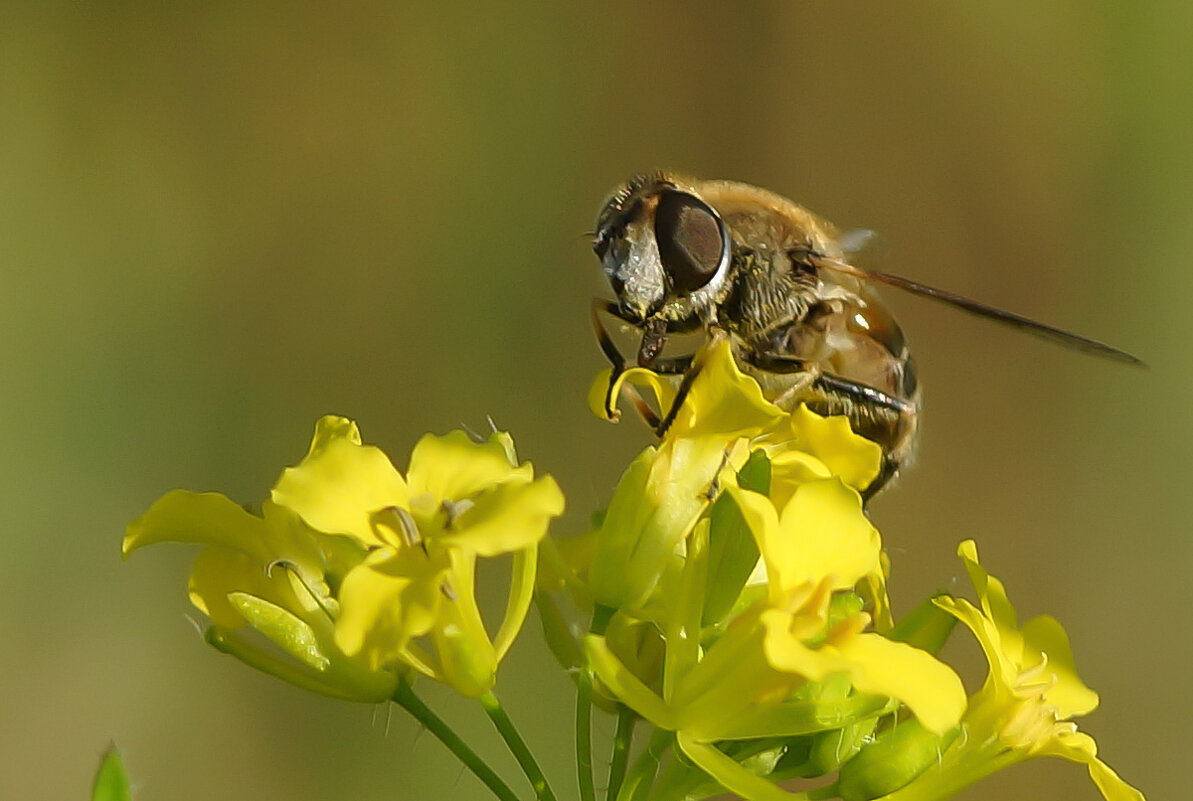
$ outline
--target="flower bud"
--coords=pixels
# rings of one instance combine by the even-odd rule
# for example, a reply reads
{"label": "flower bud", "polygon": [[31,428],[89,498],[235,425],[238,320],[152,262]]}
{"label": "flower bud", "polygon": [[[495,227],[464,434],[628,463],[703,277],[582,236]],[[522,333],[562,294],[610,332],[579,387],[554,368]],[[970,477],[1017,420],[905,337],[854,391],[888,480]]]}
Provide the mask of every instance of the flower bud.
{"label": "flower bud", "polygon": [[866,801],[883,796],[904,786],[937,761],[940,755],[959,734],[960,728],[952,729],[940,736],[925,729],[914,717],[898,722],[860,750],[854,757],[841,766],[836,790],[844,801]]}

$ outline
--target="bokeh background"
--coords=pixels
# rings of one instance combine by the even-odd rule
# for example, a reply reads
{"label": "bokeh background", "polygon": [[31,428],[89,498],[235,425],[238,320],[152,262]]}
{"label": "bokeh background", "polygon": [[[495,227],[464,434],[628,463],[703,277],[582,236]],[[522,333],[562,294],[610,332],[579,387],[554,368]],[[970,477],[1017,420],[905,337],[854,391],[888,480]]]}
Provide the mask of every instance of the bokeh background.
{"label": "bokeh background", "polygon": [[[201,644],[183,590],[192,551],[160,546],[120,563],[122,528],[168,488],[219,490],[243,502],[261,501],[282,466],[299,460],[319,414],[349,414],[401,463],[418,435],[494,419],[514,433],[522,455],[557,476],[571,504],[559,532],[578,529],[648,434],[631,420],[615,427],[590,417],[583,393],[602,361],[587,324],[588,299],[605,291],[584,234],[608,188],[636,170],[664,167],[758,183],[793,197],[845,228],[875,228],[885,239],[880,266],[1119,344],[1151,362],[1148,372],[1096,361],[914,298],[887,296],[916,349],[927,397],[919,464],[871,509],[896,563],[892,592],[900,609],[957,580],[956,542],[973,536],[1025,615],[1051,611],[1067,625],[1086,681],[1103,693],[1103,707],[1084,723],[1111,764],[1154,799],[1183,796],[1191,699],[1190,536],[1193,232],[1193,6],[1181,0],[999,3],[282,3],[5,3],[0,9],[0,478],[4,485],[0,601],[0,798],[85,798],[98,753],[115,738],[144,799],[481,799],[482,788],[400,713],[319,699],[252,672]],[[570,794],[570,689],[530,627],[504,665],[499,690],[562,791]],[[1040,759],[961,794],[967,799],[1099,797],[1079,766]],[[428,699],[508,769],[482,717],[470,705],[429,687]]]}

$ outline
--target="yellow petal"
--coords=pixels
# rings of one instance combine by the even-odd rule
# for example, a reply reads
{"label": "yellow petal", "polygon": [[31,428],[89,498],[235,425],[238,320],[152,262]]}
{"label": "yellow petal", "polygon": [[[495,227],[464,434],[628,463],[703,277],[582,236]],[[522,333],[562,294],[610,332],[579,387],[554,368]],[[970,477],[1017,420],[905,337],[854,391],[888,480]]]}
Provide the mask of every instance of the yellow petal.
{"label": "yellow petal", "polygon": [[421,438],[413,450],[407,475],[408,486],[412,495],[428,494],[437,500],[462,500],[492,486],[513,479],[528,481],[532,475],[532,468],[527,464],[520,468],[512,464],[505,442],[500,437],[490,437],[486,442],[477,443],[465,432],[457,430],[443,436],[426,435]]}
{"label": "yellow petal", "polygon": [[407,642],[430,631],[438,616],[443,599],[442,583],[451,566],[446,556],[436,552],[426,553],[420,548],[410,548],[396,553],[387,549],[378,550],[345,577],[339,595],[341,613],[335,624],[335,643],[348,655],[362,654],[372,669],[387,667],[400,657]]}
{"label": "yellow petal", "polygon": [[652,391],[661,410],[669,408],[675,396],[675,389],[672,382],[645,368],[633,367],[623,371],[611,384],[612,370],[607,368],[598,373],[590,387],[587,398],[590,408],[597,416],[607,420],[616,421],[620,419],[620,411],[618,401],[625,385],[642,386]]}
{"label": "yellow petal", "polygon": [[782,536],[779,525],[779,517],[770,499],[764,495],[735,486],[726,487],[726,492],[735,502],[747,526],[755,538],[759,551],[763,558],[770,584],[778,589],[774,571],[780,571],[791,562],[793,549],[792,544]]}
{"label": "yellow petal", "polygon": [[285,469],[272,492],[274,502],[293,510],[318,531],[349,536],[366,545],[387,544],[372,525],[372,514],[391,507],[408,507],[409,491],[404,480],[381,450],[354,442],[350,432],[335,430],[317,435],[310,454],[298,466]]}
{"label": "yellow petal", "polygon": [[223,547],[211,547],[201,552],[196,559],[189,578],[188,591],[192,603],[216,624],[231,629],[243,627],[247,621],[227,599],[230,594],[240,592],[269,600],[282,606],[294,606],[294,600],[284,569],[275,570],[268,576],[262,563],[238,551]]}
{"label": "yellow petal", "polygon": [[764,645],[767,659],[776,669],[802,676],[812,681],[821,681],[837,673],[846,676],[858,691],[886,696],[902,701],[931,732],[940,733],[958,724],[966,705],[966,694],[960,680],[952,670],[926,652],[903,643],[894,642],[873,633],[858,634],[839,644],[811,648],[789,633],[789,616],[774,609],[763,614],[762,621],[767,630]]}
{"label": "yellow petal", "polygon": [[667,434],[668,438],[700,436],[752,436],[785,416],[782,410],[766,399],[757,381],[741,372],[736,365],[727,336],[712,340],[697,356],[699,369],[684,403]]}
{"label": "yellow petal", "polygon": [[1127,783],[1119,777],[1117,773],[1104,762],[1095,758],[1086,763],[1091,778],[1103,796],[1108,801],[1144,801],[1143,793]]}
{"label": "yellow petal", "polygon": [[515,551],[512,562],[506,609],[502,622],[493,640],[493,647],[499,661],[505,655],[521,628],[535,595],[538,549],[534,546]]}
{"label": "yellow petal", "polygon": [[1096,756],[1097,750],[1096,744],[1092,737],[1080,732],[1071,732],[1051,739],[1039,753],[1058,757],[1086,765],[1090,776],[1106,801],[1144,801],[1144,795],[1119,777],[1117,773]]}
{"label": "yellow petal", "polygon": [[843,416],[824,417],[811,411],[802,404],[790,414],[789,425],[793,440],[789,446],[811,454],[826,464],[831,473],[855,489],[864,489],[876,478],[881,468],[882,450],[879,445],[852,432],[848,419]]}
{"label": "yellow petal", "polygon": [[1013,687],[1017,681],[1020,667],[1004,653],[999,628],[977,608],[964,599],[957,599],[947,596],[940,596],[932,599],[935,605],[954,616],[973,633],[983,651],[990,668],[992,679],[1004,690]]}
{"label": "yellow petal", "polygon": [[473,559],[455,553],[452,560],[459,563],[458,568],[449,573],[450,593],[441,606],[431,634],[442,671],[442,680],[465,697],[477,698],[495,685],[498,657],[485,629],[476,603],[472,578]]}
{"label": "yellow petal", "polygon": [[197,493],[181,490],[175,490],[166,494],[152,505],[143,516],[128,525],[122,548],[125,557],[139,547],[160,542],[201,543],[225,547],[242,552],[263,565],[277,557],[268,548],[264,521],[248,512],[225,496],[215,493]]}
{"label": "yellow petal", "polygon": [[832,473],[826,464],[810,454],[790,448],[786,445],[774,445],[763,449],[771,462],[771,484],[769,494],[777,508],[781,509],[787,504],[798,487],[808,482],[831,477]]}
{"label": "yellow petal", "polygon": [[1044,694],[1047,703],[1056,707],[1058,718],[1064,719],[1087,714],[1098,707],[1099,699],[1097,693],[1085,685],[1077,675],[1072,651],[1066,634],[1058,621],[1049,616],[1041,616],[1029,620],[1022,629],[1026,651],[1041,661],[1047,655],[1046,674],[1052,677],[1054,683]]}
{"label": "yellow petal", "polygon": [[615,403],[615,397],[612,393],[610,384],[612,377],[612,368],[605,368],[596,375],[591,383],[586,397],[590,409],[596,416],[606,420],[617,421],[620,417],[620,412]]}
{"label": "yellow petal", "polygon": [[[768,543],[768,550],[782,554],[782,563],[776,562],[772,576],[786,590],[806,581],[817,582],[833,576],[832,589],[848,589],[854,587],[863,577],[880,573],[880,536],[863,513],[859,495],[835,478],[807,483],[799,487],[781,513],[777,542]],[[773,566],[768,560],[768,571]]]}
{"label": "yellow petal", "polygon": [[848,673],[855,688],[862,692],[874,693],[898,699],[903,702],[929,731],[940,734],[956,726],[965,710],[967,699],[962,683],[954,671],[927,652],[903,643],[891,641],[877,634],[863,633],[848,640],[838,648],[841,656],[855,666]]}
{"label": "yellow petal", "polygon": [[545,476],[530,483],[508,483],[499,485],[475,498],[472,506],[462,513],[441,536],[443,543],[484,556],[493,556],[534,546],[545,536],[550,520],[563,512],[564,498],[553,478]]}
{"label": "yellow petal", "polygon": [[318,455],[329,443],[339,440],[346,440],[357,445],[363,444],[358,425],[348,418],[334,415],[325,415],[317,421],[315,432],[308,450],[308,457]]}
{"label": "yellow petal", "polygon": [[[958,549],[958,554],[962,559],[979,599],[983,611],[1004,633],[1008,631],[1018,632],[1017,616],[1001,581],[989,574],[981,565],[979,561],[975,541],[967,540],[961,543]],[[1010,650],[1012,643],[1004,643],[1007,654],[1018,660],[1018,654]]]}
{"label": "yellow petal", "polygon": [[[727,439],[737,436],[752,436],[768,425],[784,418],[784,412],[765,398],[759,383],[738,369],[727,337],[719,337],[710,341],[696,356],[696,373],[682,407],[676,412],[665,438],[715,436]],[[620,416],[616,403],[626,385],[643,387],[653,395],[660,410],[666,414],[675,402],[679,377],[665,377],[645,368],[633,367],[625,370],[610,384],[611,370],[602,371],[590,387],[588,398],[590,406],[599,417],[615,420]]]}

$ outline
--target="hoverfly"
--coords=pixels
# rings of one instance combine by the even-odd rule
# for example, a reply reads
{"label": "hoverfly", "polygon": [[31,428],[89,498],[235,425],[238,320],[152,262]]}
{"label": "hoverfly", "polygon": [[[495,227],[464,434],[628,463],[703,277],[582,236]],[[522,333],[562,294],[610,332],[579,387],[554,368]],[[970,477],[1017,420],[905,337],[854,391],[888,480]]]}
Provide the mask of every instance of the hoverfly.
{"label": "hoverfly", "polygon": [[[849,263],[835,228],[786,198],[749,184],[726,181],[703,181],[663,172],[635,176],[608,196],[598,216],[593,245],[617,301],[593,300],[593,323],[602,349],[618,375],[626,361],[600,321],[602,311],[642,332],[636,364],[683,377],[674,405],[660,418],[641,402],[638,409],[660,435],[667,430],[699,367],[690,356],[662,357],[669,336],[704,332],[729,337],[738,365],[760,382],[767,397],[785,409],[803,403],[821,415],[845,415],[856,433],[880,444],[884,454],[883,471],[863,493],[870,498],[897,474],[913,452],[921,395],[913,360],[898,324],[877,297],[873,284],[882,284],[919,294],[1099,357],[1141,366],[1141,360],[1112,346],[892,274],[865,270]],[[605,399],[611,413],[614,399]]]}

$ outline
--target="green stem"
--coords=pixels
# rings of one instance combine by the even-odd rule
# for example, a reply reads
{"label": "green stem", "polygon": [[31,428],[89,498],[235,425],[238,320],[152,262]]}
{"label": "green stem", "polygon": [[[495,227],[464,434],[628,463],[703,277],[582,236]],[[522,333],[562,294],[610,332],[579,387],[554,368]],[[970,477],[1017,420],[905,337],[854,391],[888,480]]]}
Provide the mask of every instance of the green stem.
{"label": "green stem", "polygon": [[[588,667],[582,666],[578,674],[575,725],[575,739],[577,778],[581,801],[596,801],[595,788],[592,764],[591,722],[592,708],[593,674]],[[599,604],[594,607],[593,616],[590,625],[590,633],[603,636],[616,610]]]}
{"label": "green stem", "polygon": [[[724,789],[700,769],[682,760],[674,759],[669,761],[656,778],[652,787],[651,801],[682,801],[686,799],[706,798],[724,793]],[[699,793],[698,789],[703,785],[709,792]]]}
{"label": "green stem", "polygon": [[539,801],[556,801],[556,798],[536,760],[497,698],[491,690],[478,697],[479,701],[531,784]]}
{"label": "green stem", "polygon": [[617,801],[644,801],[648,794],[657,772],[662,754],[673,741],[673,733],[657,728],[653,733],[646,747],[630,768],[617,796]]}
{"label": "green stem", "polygon": [[518,797],[512,790],[451,728],[417,697],[409,683],[401,680],[391,699],[405,710],[438,739],[501,801],[519,801]]}
{"label": "green stem", "polygon": [[591,671],[582,667],[578,674],[576,705],[575,730],[575,741],[577,777],[581,801],[595,801],[595,791],[592,765],[591,724],[593,678]]}
{"label": "green stem", "polygon": [[606,799],[616,799],[626,775],[634,727],[638,718],[637,714],[626,707],[619,707],[616,729],[606,791]]}

